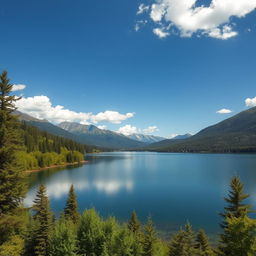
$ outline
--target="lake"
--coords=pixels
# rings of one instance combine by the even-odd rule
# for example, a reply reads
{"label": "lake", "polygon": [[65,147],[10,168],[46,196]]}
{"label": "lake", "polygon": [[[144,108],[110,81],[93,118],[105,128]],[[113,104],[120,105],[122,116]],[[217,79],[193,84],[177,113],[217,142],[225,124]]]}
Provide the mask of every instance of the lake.
{"label": "lake", "polygon": [[225,204],[223,199],[228,193],[230,178],[235,175],[239,176],[245,185],[245,191],[251,195],[248,202],[256,208],[256,155],[250,154],[193,154],[138,152],[112,152],[91,155],[87,155],[88,164],[76,167],[66,167],[61,169],[49,170],[33,173],[29,177],[29,191],[25,200],[27,206],[32,205],[39,184],[45,184],[51,201],[51,207],[57,215],[61,212],[65,204],[70,185],[74,184],[77,195],[80,211],[94,206],[102,216],[114,215],[121,221],[127,221],[133,209],[135,210],[143,223],[150,214],[158,229],[164,233],[175,231],[188,220],[195,229],[203,228],[211,235],[218,234],[220,218],[218,213],[222,211]]}

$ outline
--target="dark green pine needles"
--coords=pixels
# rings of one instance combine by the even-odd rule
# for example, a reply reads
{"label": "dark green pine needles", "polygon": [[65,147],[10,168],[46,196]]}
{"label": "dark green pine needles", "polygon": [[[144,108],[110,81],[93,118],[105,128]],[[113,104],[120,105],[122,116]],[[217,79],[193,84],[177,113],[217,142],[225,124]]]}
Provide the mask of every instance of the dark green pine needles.
{"label": "dark green pine needles", "polygon": [[25,193],[24,177],[22,172],[17,163],[17,160],[15,156],[15,152],[19,149],[22,144],[21,136],[18,122],[12,113],[16,110],[15,103],[18,99],[14,96],[10,95],[13,85],[9,81],[7,77],[7,72],[4,71],[0,76],[0,215],[9,213],[17,208],[24,197]]}
{"label": "dark green pine needles", "polygon": [[244,189],[243,185],[238,177],[233,177],[230,183],[230,187],[231,189],[228,196],[225,200],[228,204],[229,205],[223,209],[225,209],[224,213],[219,214],[224,218],[223,224],[222,222],[220,227],[225,228],[227,225],[226,218],[232,216],[237,218],[242,217],[247,215],[250,211],[251,206],[243,203],[243,201],[249,197],[249,195],[244,193]]}
{"label": "dark green pine needles", "polygon": [[135,211],[133,211],[130,219],[128,225],[129,230],[134,233],[137,234],[139,232],[140,228],[140,223],[138,219],[137,215]]}
{"label": "dark green pine needles", "polygon": [[48,198],[46,194],[46,189],[44,185],[40,185],[35,199],[33,209],[35,213],[34,218],[36,222],[36,227],[34,239],[34,255],[37,256],[47,256],[49,252],[50,244],[50,236],[52,229],[53,221],[53,217],[51,212]]}
{"label": "dark green pine needles", "polygon": [[79,217],[78,206],[75,192],[73,184],[72,184],[70,188],[69,194],[68,197],[66,204],[66,206],[64,210],[64,214],[65,218],[71,220],[74,224],[79,222]]}

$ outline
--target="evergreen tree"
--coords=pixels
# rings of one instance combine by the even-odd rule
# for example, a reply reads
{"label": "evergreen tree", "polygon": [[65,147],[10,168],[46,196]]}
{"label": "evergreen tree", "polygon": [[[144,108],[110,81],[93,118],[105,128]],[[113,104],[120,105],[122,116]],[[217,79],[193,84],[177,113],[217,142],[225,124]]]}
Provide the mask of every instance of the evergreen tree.
{"label": "evergreen tree", "polygon": [[227,226],[225,229],[225,234],[222,238],[222,242],[219,248],[219,255],[228,256],[256,256],[256,220],[250,218],[246,216],[244,216],[237,218],[233,216],[231,217],[227,217]]}
{"label": "evergreen tree", "polygon": [[147,223],[145,227],[145,232],[143,242],[143,256],[157,256],[157,233],[156,233],[152,219],[149,217],[147,221]]}
{"label": "evergreen tree", "polygon": [[11,211],[16,209],[20,204],[23,199],[25,194],[24,177],[23,173],[17,164],[15,153],[20,147],[22,143],[19,125],[16,118],[12,113],[16,110],[15,106],[15,102],[19,99],[14,96],[10,96],[11,91],[13,86],[7,77],[7,72],[4,71],[0,76],[0,215],[8,213],[9,215]]}
{"label": "evergreen tree", "polygon": [[78,242],[78,254],[80,255],[93,256],[100,255],[103,253],[104,243],[104,239],[103,224],[102,220],[99,215],[98,215],[94,209],[89,209],[91,210],[86,210],[81,217],[80,226],[79,224],[77,236]]}
{"label": "evergreen tree", "polygon": [[[230,245],[234,243],[239,236],[235,236],[240,233],[241,236],[243,232],[239,228],[244,229],[243,225],[246,225],[245,220],[249,223],[249,219],[246,215],[250,212],[251,206],[246,204],[242,203],[245,199],[249,197],[249,195],[244,193],[243,189],[243,185],[238,177],[234,177],[231,181],[230,185],[231,189],[227,198],[224,200],[229,203],[225,210],[224,214],[220,214],[225,218],[222,224],[223,232],[220,236],[220,244],[219,249],[221,254],[226,256],[233,255],[233,250]],[[232,233],[235,226],[237,234]],[[234,225],[236,222],[241,224],[239,225]]]}
{"label": "evergreen tree", "polygon": [[127,227],[123,227],[125,228],[121,228],[118,234],[115,249],[116,247],[115,254],[113,255],[128,256],[134,256],[133,252],[132,254],[133,240],[134,242],[133,237],[131,233]]}
{"label": "evergreen tree", "polygon": [[209,244],[208,238],[204,230],[200,229],[197,234],[196,238],[195,247],[197,249],[200,256],[210,256],[214,255],[212,250]]}
{"label": "evergreen tree", "polygon": [[182,229],[176,233],[172,239],[169,246],[169,256],[183,256],[187,255],[186,252],[186,248],[185,235],[183,230]]}
{"label": "evergreen tree", "polygon": [[185,226],[184,231],[182,228],[172,239],[169,248],[169,256],[198,256],[199,253],[198,252],[194,247],[195,247],[194,240],[194,233],[192,229],[192,227],[188,222]]}
{"label": "evergreen tree", "polygon": [[140,228],[140,223],[138,219],[137,215],[135,211],[133,211],[130,219],[128,223],[128,227],[130,231],[136,234],[139,232]]}
{"label": "evergreen tree", "polygon": [[221,216],[224,217],[224,222],[220,224],[222,228],[225,228],[227,223],[226,222],[226,217],[230,217],[233,216],[238,218],[247,215],[250,211],[251,206],[243,203],[243,201],[249,197],[249,195],[244,193],[244,190],[243,185],[238,177],[233,177],[230,183],[230,185],[231,189],[227,198],[224,198],[225,200],[228,204],[229,205],[223,209],[225,209],[224,213],[221,213]]}
{"label": "evergreen tree", "polygon": [[37,224],[37,226],[34,235],[34,248],[33,248],[35,256],[45,256],[49,255],[50,235],[51,235],[52,227],[52,215],[50,209],[49,202],[48,198],[46,194],[46,189],[44,185],[40,185],[35,199],[33,209],[35,212],[34,218]]}
{"label": "evergreen tree", "polygon": [[76,234],[74,225],[72,222],[64,220],[65,219],[60,219],[58,223],[55,226],[52,236],[50,246],[50,251],[49,255],[52,256],[76,256],[76,249],[77,251],[76,244]]}
{"label": "evergreen tree", "polygon": [[64,214],[66,219],[70,219],[73,223],[77,223],[79,220],[78,206],[77,203],[76,196],[73,184],[72,184],[70,188],[69,195],[67,200],[65,209],[64,210]]}
{"label": "evergreen tree", "polygon": [[116,247],[120,246],[117,243],[117,238],[119,234],[119,226],[115,218],[113,217],[109,217],[105,222],[104,220],[103,227],[104,245],[102,251],[103,249],[103,255],[107,253],[107,254],[111,255],[115,255],[116,251]]}

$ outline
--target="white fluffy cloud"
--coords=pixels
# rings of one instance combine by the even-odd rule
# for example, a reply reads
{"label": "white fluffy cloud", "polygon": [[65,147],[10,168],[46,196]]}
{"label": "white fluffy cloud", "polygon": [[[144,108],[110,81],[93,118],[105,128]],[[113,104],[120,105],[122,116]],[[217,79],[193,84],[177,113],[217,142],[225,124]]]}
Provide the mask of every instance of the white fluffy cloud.
{"label": "white fluffy cloud", "polygon": [[26,85],[22,84],[14,84],[12,88],[13,93],[15,91],[17,91],[24,90],[26,87]]}
{"label": "white fluffy cloud", "polygon": [[164,38],[168,36],[169,36],[170,33],[169,32],[165,32],[162,28],[155,28],[154,30],[153,28],[153,33],[156,35],[160,38]]}
{"label": "white fluffy cloud", "polygon": [[[169,28],[175,28],[179,31],[181,36],[189,37],[196,33],[223,40],[236,36],[238,32],[234,30],[234,25],[231,20],[232,17],[241,18],[254,11],[256,7],[256,0],[212,0],[209,6],[199,5],[197,0],[154,0],[155,2],[150,7],[150,19],[159,26],[165,27],[169,25]],[[139,8],[138,12],[142,12],[142,8]]]}
{"label": "white fluffy cloud", "polygon": [[252,98],[247,98],[245,101],[246,106],[249,107],[255,107],[256,105],[256,97]]}
{"label": "white fluffy cloud", "polygon": [[158,126],[150,126],[142,130],[136,127],[129,124],[127,125],[126,125],[122,127],[120,127],[117,131],[117,132],[122,134],[126,136],[128,136],[134,134],[140,133],[145,134],[151,134],[157,131],[159,131],[160,130],[156,127]]}
{"label": "white fluffy cloud", "polygon": [[221,109],[217,111],[216,112],[216,113],[221,114],[228,114],[232,112],[230,109],[222,108],[224,109]]}
{"label": "white fluffy cloud", "polygon": [[116,111],[112,111],[108,110],[104,112],[101,112],[95,115],[91,113],[77,112],[67,109],[60,105],[53,106],[50,100],[47,96],[42,95],[40,96],[28,97],[24,97],[20,100],[16,102],[16,106],[19,111],[26,113],[36,118],[41,119],[46,119],[51,122],[57,123],[65,121],[75,122],[79,122],[84,124],[93,123],[97,124],[99,122],[107,122],[111,123],[118,124],[125,120],[134,116],[134,113],[130,113],[122,114]]}
{"label": "white fluffy cloud", "polygon": [[127,136],[138,133],[139,131],[135,126],[131,126],[129,123],[128,125],[126,125],[122,127],[120,127],[117,131],[117,132],[122,134],[126,136]]}
{"label": "white fluffy cloud", "polygon": [[158,127],[156,126],[150,126],[147,128],[143,129],[143,133],[147,134],[151,134],[157,131],[159,131]]}
{"label": "white fluffy cloud", "polygon": [[119,124],[123,121],[124,121],[129,118],[132,118],[134,115],[134,113],[132,113],[120,114],[120,113],[116,111],[112,111],[106,110],[108,111],[98,113],[98,114],[90,116],[90,120],[94,123],[103,122],[103,121],[108,122],[115,124]]}

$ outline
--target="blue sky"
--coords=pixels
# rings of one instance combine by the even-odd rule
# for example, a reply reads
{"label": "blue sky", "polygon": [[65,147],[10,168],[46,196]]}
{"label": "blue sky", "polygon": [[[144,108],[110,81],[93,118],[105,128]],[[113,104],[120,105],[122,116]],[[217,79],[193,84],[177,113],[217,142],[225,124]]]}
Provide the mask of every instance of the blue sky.
{"label": "blue sky", "polygon": [[[57,122],[64,120],[80,121],[97,125],[105,125],[109,129],[116,131],[121,127],[136,128],[139,133],[150,126],[155,135],[169,136],[173,134],[195,133],[205,127],[255,105],[256,87],[256,5],[255,0],[251,0],[253,7],[242,17],[238,16],[244,12],[243,5],[234,15],[227,13],[228,22],[217,20],[219,9],[215,8],[214,18],[203,19],[203,24],[215,24],[202,30],[202,19],[196,17],[195,26],[191,27],[191,19],[179,24],[180,11],[166,17],[160,12],[160,21],[156,13],[157,3],[152,1],[108,0],[110,1],[62,0],[26,1],[10,0],[2,3],[0,8],[1,46],[0,70],[8,70],[12,83],[26,85],[25,90],[15,92],[24,95],[24,101],[20,104],[21,110],[34,115],[47,118],[49,114],[42,112],[49,108],[51,112],[50,121]],[[228,114],[218,114],[217,111],[224,108],[233,111]],[[197,6],[209,6],[209,1],[197,1]],[[159,0],[168,5],[172,2],[175,11],[175,0]],[[137,14],[139,6],[146,7],[141,14]],[[248,97],[252,99],[245,106],[245,101]],[[135,31],[136,23],[140,28]],[[229,4],[233,1],[224,0]],[[187,10],[183,8],[185,15]],[[162,33],[156,33],[156,29]]]}

